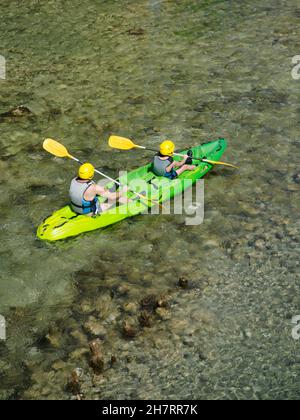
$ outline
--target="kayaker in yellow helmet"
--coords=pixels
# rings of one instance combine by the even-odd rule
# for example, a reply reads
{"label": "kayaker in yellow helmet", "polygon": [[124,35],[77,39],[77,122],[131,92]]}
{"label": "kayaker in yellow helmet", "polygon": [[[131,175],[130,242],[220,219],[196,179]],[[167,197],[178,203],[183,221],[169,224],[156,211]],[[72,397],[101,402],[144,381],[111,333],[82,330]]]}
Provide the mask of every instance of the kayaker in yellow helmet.
{"label": "kayaker in yellow helmet", "polygon": [[[116,200],[124,204],[128,202],[127,198],[120,196],[128,191],[127,187],[124,187],[121,192],[112,192],[97,184],[93,180],[95,172],[95,167],[89,163],[81,165],[78,172],[78,176],[72,180],[69,193],[71,202],[71,207],[75,213],[85,215],[96,215],[101,213],[116,205]],[[99,196],[107,198],[107,202],[100,204],[96,196]]]}
{"label": "kayaker in yellow helmet", "polygon": [[158,176],[163,176],[169,179],[173,180],[186,171],[190,171],[195,170],[196,166],[192,164],[192,152],[189,152],[181,162],[174,161],[173,157],[175,150],[175,144],[169,140],[165,140],[160,146],[160,152],[154,156],[153,163],[153,172]]}

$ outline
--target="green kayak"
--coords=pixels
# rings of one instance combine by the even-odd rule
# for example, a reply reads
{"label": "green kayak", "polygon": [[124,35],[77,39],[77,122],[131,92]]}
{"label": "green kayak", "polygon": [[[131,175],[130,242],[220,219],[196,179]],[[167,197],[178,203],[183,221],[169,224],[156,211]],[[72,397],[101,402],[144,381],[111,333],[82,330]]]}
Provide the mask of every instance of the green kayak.
{"label": "green kayak", "polygon": [[[134,200],[127,205],[122,205],[108,210],[97,216],[93,217],[78,215],[72,211],[71,207],[67,206],[57,211],[43,222],[38,228],[37,235],[41,240],[50,241],[55,241],[78,235],[84,232],[91,231],[109,226],[127,218],[143,213],[150,207],[156,205],[152,203],[147,203],[128,192],[128,197]],[[172,198],[176,195],[181,193],[192,184],[202,177],[213,168],[212,164],[201,162],[194,171],[186,171],[181,176],[174,180],[170,180],[164,177],[157,177],[151,171],[152,165],[150,164],[135,170],[120,178],[119,180],[123,185],[128,185],[135,191],[148,194],[148,197],[161,203]],[[225,151],[227,146],[226,139],[220,139],[192,148],[194,157],[199,158],[205,158],[216,161],[220,159]],[[111,183],[106,186],[110,189],[115,184]],[[195,165],[199,163],[199,161],[195,161]],[[175,157],[176,160],[183,159]],[[100,202],[103,198],[99,198]]]}

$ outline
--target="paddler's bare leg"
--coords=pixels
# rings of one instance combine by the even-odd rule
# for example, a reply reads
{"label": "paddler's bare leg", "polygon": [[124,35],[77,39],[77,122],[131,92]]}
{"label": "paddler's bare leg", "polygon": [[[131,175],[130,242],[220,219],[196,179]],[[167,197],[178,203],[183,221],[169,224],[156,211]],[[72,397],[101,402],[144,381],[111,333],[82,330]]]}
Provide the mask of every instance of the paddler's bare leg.
{"label": "paddler's bare leg", "polygon": [[186,164],[184,165],[178,169],[176,171],[178,175],[178,176],[182,174],[183,172],[188,171],[192,171],[197,168],[196,167],[195,165],[188,165]]}

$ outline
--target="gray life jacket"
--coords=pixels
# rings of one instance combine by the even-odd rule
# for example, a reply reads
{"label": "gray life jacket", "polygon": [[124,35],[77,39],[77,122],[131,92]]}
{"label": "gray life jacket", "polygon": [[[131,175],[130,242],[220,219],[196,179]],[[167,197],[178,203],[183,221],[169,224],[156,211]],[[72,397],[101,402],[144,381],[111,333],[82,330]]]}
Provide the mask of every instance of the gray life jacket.
{"label": "gray life jacket", "polygon": [[71,206],[74,212],[78,214],[87,214],[91,213],[98,214],[101,207],[96,196],[93,201],[88,201],[83,198],[85,193],[91,185],[96,184],[92,181],[82,182],[78,182],[78,178],[74,178],[71,183],[70,189],[69,193],[71,202]]}
{"label": "gray life jacket", "polygon": [[171,165],[174,161],[172,157],[170,157],[166,160],[161,160],[161,159],[159,154],[158,154],[154,156],[154,157],[152,165],[152,171],[158,176],[165,176],[167,168]]}

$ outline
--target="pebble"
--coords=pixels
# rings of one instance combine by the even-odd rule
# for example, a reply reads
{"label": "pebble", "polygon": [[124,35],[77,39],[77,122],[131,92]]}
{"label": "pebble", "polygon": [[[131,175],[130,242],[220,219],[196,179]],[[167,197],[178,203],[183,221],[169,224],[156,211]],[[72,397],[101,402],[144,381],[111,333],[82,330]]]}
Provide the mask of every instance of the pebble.
{"label": "pebble", "polygon": [[87,348],[85,346],[84,348],[80,348],[75,350],[71,353],[70,352],[69,358],[72,360],[81,360],[85,354],[86,355],[89,352]]}
{"label": "pebble", "polygon": [[[69,381],[67,384],[67,390],[74,395],[80,394],[81,390],[80,384],[79,375],[76,369],[73,371],[72,371],[70,380]],[[48,392],[47,393],[48,395]]]}
{"label": "pebble", "polygon": [[255,241],[255,247],[260,250],[264,250],[266,248],[266,244],[264,240],[263,239],[259,239]]}
{"label": "pebble", "polygon": [[117,362],[117,357],[113,355],[112,354],[110,364],[112,368]]}
{"label": "pebble", "polygon": [[117,314],[112,314],[108,316],[105,320],[105,324],[115,324],[117,318]]}
{"label": "pebble", "polygon": [[142,311],[139,318],[139,323],[140,321],[141,326],[146,327],[151,327],[152,319],[151,314],[147,311]]}
{"label": "pebble", "polygon": [[156,313],[161,319],[165,321],[171,319],[171,314],[166,308],[160,307],[158,308],[157,308],[155,312],[156,312]]}
{"label": "pebble", "polygon": [[91,355],[90,361],[90,365],[96,375],[100,375],[104,370],[104,360],[102,350],[102,346],[101,341],[98,339],[93,341],[89,344]]}
{"label": "pebble", "polygon": [[51,345],[52,346],[56,348],[60,347],[62,339],[62,336],[60,332],[58,331],[54,331],[56,332],[49,332],[46,336],[46,338]]}
{"label": "pebble", "polygon": [[57,360],[59,361],[54,362],[52,366],[52,368],[56,371],[62,370],[66,369],[67,364],[63,361],[61,360]]}
{"label": "pebble", "polygon": [[75,331],[71,331],[70,336],[71,336],[75,339],[82,345],[86,345],[87,343],[87,339],[86,335],[82,332],[78,330],[73,330]]}
{"label": "pebble", "polygon": [[95,336],[99,336],[104,337],[106,334],[106,330],[105,328],[100,321],[99,321],[94,317],[90,317],[88,321],[84,324],[84,328],[87,329],[85,330]]}
{"label": "pebble", "polygon": [[85,314],[92,313],[94,309],[90,301],[87,300],[83,300],[80,305],[80,311]]}
{"label": "pebble", "polygon": [[169,304],[168,297],[167,297],[163,295],[162,295],[158,298],[157,302],[157,306],[163,308],[165,308],[169,306]]}
{"label": "pebble", "polygon": [[189,324],[188,320],[184,319],[172,319],[171,323],[170,328],[174,334],[174,331],[177,331],[179,334],[184,331],[188,328]]}
{"label": "pebble", "polygon": [[183,344],[187,346],[192,347],[194,343],[194,337],[192,336],[185,336],[183,339]]}
{"label": "pebble", "polygon": [[149,295],[142,299],[140,303],[143,310],[144,309],[150,311],[154,311],[155,309],[158,305],[158,299],[156,295]]}
{"label": "pebble", "polygon": [[29,108],[26,107],[22,105],[12,109],[7,112],[0,114],[0,117],[20,117],[29,115],[33,115]]}
{"label": "pebble", "polygon": [[184,278],[180,278],[178,282],[178,286],[183,289],[187,289],[189,285],[189,284],[188,280]]}
{"label": "pebble", "polygon": [[152,252],[154,247],[153,244],[149,244],[145,245],[142,245],[144,246],[140,247],[139,251],[144,254],[151,254]]}
{"label": "pebble", "polygon": [[216,240],[211,239],[204,242],[206,248],[219,248],[219,242]]}
{"label": "pebble", "polygon": [[296,184],[292,183],[294,184],[289,184],[287,185],[287,189],[288,191],[293,192],[299,191],[299,187],[297,182]]}
{"label": "pebble", "polygon": [[123,308],[126,313],[135,314],[136,314],[138,310],[138,306],[137,304],[133,302],[128,302],[130,303],[125,303],[123,307]]}
{"label": "pebble", "polygon": [[122,297],[123,296],[127,295],[130,291],[130,287],[126,285],[120,285],[117,289],[118,295],[119,293]]}
{"label": "pebble", "polygon": [[122,326],[122,333],[124,337],[128,339],[128,338],[131,339],[135,337],[137,333],[136,328],[132,321],[126,320],[125,320]]}
{"label": "pebble", "polygon": [[145,30],[141,28],[132,28],[134,29],[130,29],[126,32],[130,35],[133,36],[141,36],[145,34]]}

